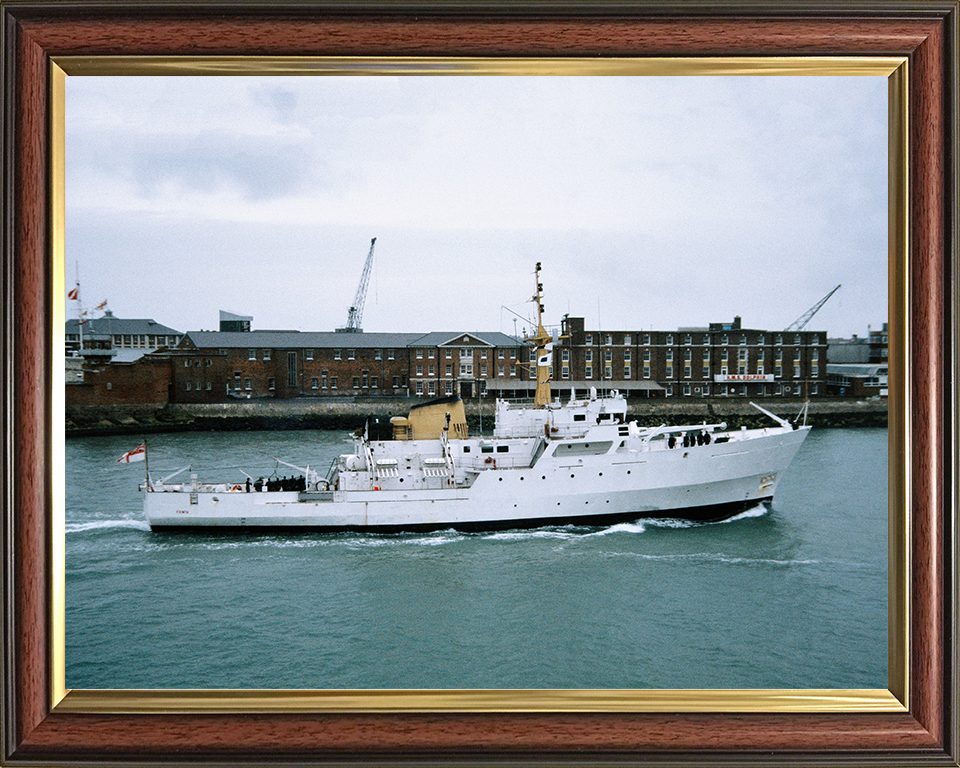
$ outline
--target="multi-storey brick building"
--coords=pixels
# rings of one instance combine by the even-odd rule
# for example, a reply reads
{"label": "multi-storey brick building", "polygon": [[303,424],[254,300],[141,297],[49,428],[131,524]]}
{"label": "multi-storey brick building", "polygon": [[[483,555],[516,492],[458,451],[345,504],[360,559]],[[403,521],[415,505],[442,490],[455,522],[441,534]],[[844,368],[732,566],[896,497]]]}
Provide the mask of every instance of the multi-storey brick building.
{"label": "multi-storey brick building", "polygon": [[242,399],[341,396],[442,395],[457,394],[467,398],[477,396],[488,387],[496,391],[513,390],[512,383],[529,378],[519,361],[520,342],[501,333],[433,333],[429,334],[300,332],[294,331],[202,332],[188,332],[177,349],[169,353],[173,361],[172,393],[174,402],[221,402],[228,398]]}
{"label": "multi-storey brick building", "polygon": [[703,397],[718,396],[766,397],[771,396],[816,396],[826,394],[826,333],[821,331],[777,332],[742,328],[739,316],[730,323],[712,323],[708,327],[680,328],[676,331],[585,331],[583,318],[566,317],[564,321],[562,335],[554,353],[553,387],[562,396],[593,387],[621,390],[629,396]]}
{"label": "multi-storey brick building", "polygon": [[[531,346],[521,339],[497,332],[368,333],[247,331],[189,331],[175,349],[158,351],[143,358],[169,360],[169,366],[144,365],[144,369],[167,376],[165,383],[149,387],[150,403],[166,388],[170,402],[224,402],[232,399],[414,396],[529,397],[535,389],[535,375],[531,370]],[[553,354],[552,381],[556,397],[585,396],[591,388],[620,390],[630,397],[814,397],[826,395],[826,333],[821,331],[775,332],[742,328],[739,316],[733,322],[671,331],[586,331],[583,318],[566,317]],[[140,387],[142,377],[133,369],[118,380]],[[113,393],[107,397],[114,402],[133,402],[137,393]]]}

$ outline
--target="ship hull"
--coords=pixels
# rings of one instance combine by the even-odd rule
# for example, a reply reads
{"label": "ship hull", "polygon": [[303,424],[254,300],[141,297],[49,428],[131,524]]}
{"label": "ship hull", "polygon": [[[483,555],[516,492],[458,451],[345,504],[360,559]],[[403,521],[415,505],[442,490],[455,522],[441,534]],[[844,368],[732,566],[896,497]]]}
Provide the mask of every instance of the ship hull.
{"label": "ship hull", "polygon": [[530,467],[482,471],[470,488],[406,490],[332,491],[321,494],[290,492],[255,493],[233,492],[223,493],[147,492],[143,495],[147,520],[154,530],[217,529],[351,531],[386,532],[444,530],[482,531],[561,525],[603,525],[645,518],[669,518],[707,521],[720,520],[772,499],[782,472],[787,468],[809,430],[805,428],[793,431],[775,430],[744,443],[736,441],[676,450],[559,458],[548,454]]}

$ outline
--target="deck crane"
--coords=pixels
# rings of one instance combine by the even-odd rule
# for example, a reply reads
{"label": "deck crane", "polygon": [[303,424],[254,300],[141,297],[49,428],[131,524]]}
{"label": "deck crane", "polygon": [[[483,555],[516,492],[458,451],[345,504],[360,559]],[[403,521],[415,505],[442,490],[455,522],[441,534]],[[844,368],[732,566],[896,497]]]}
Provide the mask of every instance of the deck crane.
{"label": "deck crane", "polygon": [[800,331],[805,327],[817,312],[842,285],[839,284],[834,288],[801,316],[787,327],[783,331]]}
{"label": "deck crane", "polygon": [[335,330],[338,332],[353,333],[362,333],[361,323],[363,310],[372,266],[376,237],[371,239],[370,247],[354,300],[348,311],[348,318],[346,326]]}

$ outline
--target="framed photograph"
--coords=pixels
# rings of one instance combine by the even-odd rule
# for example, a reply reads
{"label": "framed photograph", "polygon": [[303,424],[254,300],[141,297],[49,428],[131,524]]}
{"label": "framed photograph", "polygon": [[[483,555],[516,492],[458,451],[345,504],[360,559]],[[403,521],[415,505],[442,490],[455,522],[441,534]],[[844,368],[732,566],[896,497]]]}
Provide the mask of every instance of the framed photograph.
{"label": "framed photograph", "polygon": [[[664,5],[514,5],[232,4],[228,6],[1,2],[4,31],[4,223],[5,507],[3,760],[20,764],[165,762],[423,763],[568,762],[799,764],[803,763],[898,764],[907,759],[958,765],[956,590],[957,521],[956,68],[957,3],[893,4],[872,11],[829,4],[687,8]],[[207,686],[164,688],[158,669],[111,677],[94,670],[76,690],[66,670],[65,591],[82,592],[81,581],[65,582],[65,534],[65,480],[62,366],[66,237],[83,236],[82,216],[67,220],[65,161],[83,154],[68,139],[69,80],[86,76],[246,76],[327,76],[329,82],[426,74],[441,82],[424,99],[454,103],[468,75],[608,78],[602,86],[656,75],[669,84],[651,98],[664,98],[692,78],[799,76],[793,83],[863,74],[883,79],[886,99],[886,197],[872,193],[886,219],[890,369],[887,558],[886,688],[873,686],[870,671],[832,686],[827,672],[822,685],[766,685],[764,674],[713,676],[700,689],[684,678],[647,686],[626,672],[622,683],[597,660],[596,675],[570,679],[546,670],[547,687],[526,686],[524,676],[432,684],[401,669],[380,686],[349,680],[316,691],[315,681],[263,676],[264,688],[206,677]],[[93,99],[81,103],[119,157],[125,139]],[[470,94],[510,112],[510,98],[540,99],[540,93],[489,93],[477,87]],[[250,199],[277,182],[260,164],[243,178]],[[257,91],[280,117],[296,89]],[[219,171],[206,164],[194,170],[184,205]],[[198,87],[196,97],[228,121],[229,103]],[[572,112],[585,122],[602,98],[599,85]],[[376,131],[374,120],[365,124],[345,101],[336,109],[340,121]],[[163,116],[125,110],[138,129]],[[483,137],[453,123],[479,153]],[[793,666],[820,666],[823,657],[812,652]],[[274,172],[297,177],[296,167],[280,163]],[[849,613],[840,590],[831,610]],[[806,103],[798,96],[794,109],[801,124]],[[741,689],[709,681],[750,681]],[[425,155],[420,169],[427,176],[434,158]],[[827,164],[842,164],[821,144]],[[791,159],[784,156],[781,176],[789,177]],[[570,111],[569,93],[553,96]],[[473,207],[487,205],[480,189]]]}

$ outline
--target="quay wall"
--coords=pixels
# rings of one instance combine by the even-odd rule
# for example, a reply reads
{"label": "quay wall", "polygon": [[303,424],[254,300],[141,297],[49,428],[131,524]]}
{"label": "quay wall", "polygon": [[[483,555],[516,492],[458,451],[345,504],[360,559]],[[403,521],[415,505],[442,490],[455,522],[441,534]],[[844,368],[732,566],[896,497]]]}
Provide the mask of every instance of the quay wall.
{"label": "quay wall", "polygon": [[[216,404],[170,404],[162,407],[146,405],[73,405],[66,409],[66,435],[71,436],[110,434],[140,434],[181,431],[317,429],[357,429],[369,419],[389,420],[391,416],[406,415],[411,405],[424,402],[419,398],[348,398],[319,401],[265,401]],[[741,399],[716,398],[695,400],[685,398],[666,400],[633,400],[628,403],[628,417],[642,425],[726,422],[730,428],[770,425],[770,420]],[[810,402],[808,423],[824,427],[885,427],[887,423],[887,404],[885,400],[822,399]],[[486,432],[493,426],[494,402],[464,402],[470,428],[475,431],[482,425]],[[794,419],[802,407],[802,401],[780,398],[768,398],[757,403],[783,418]]]}

